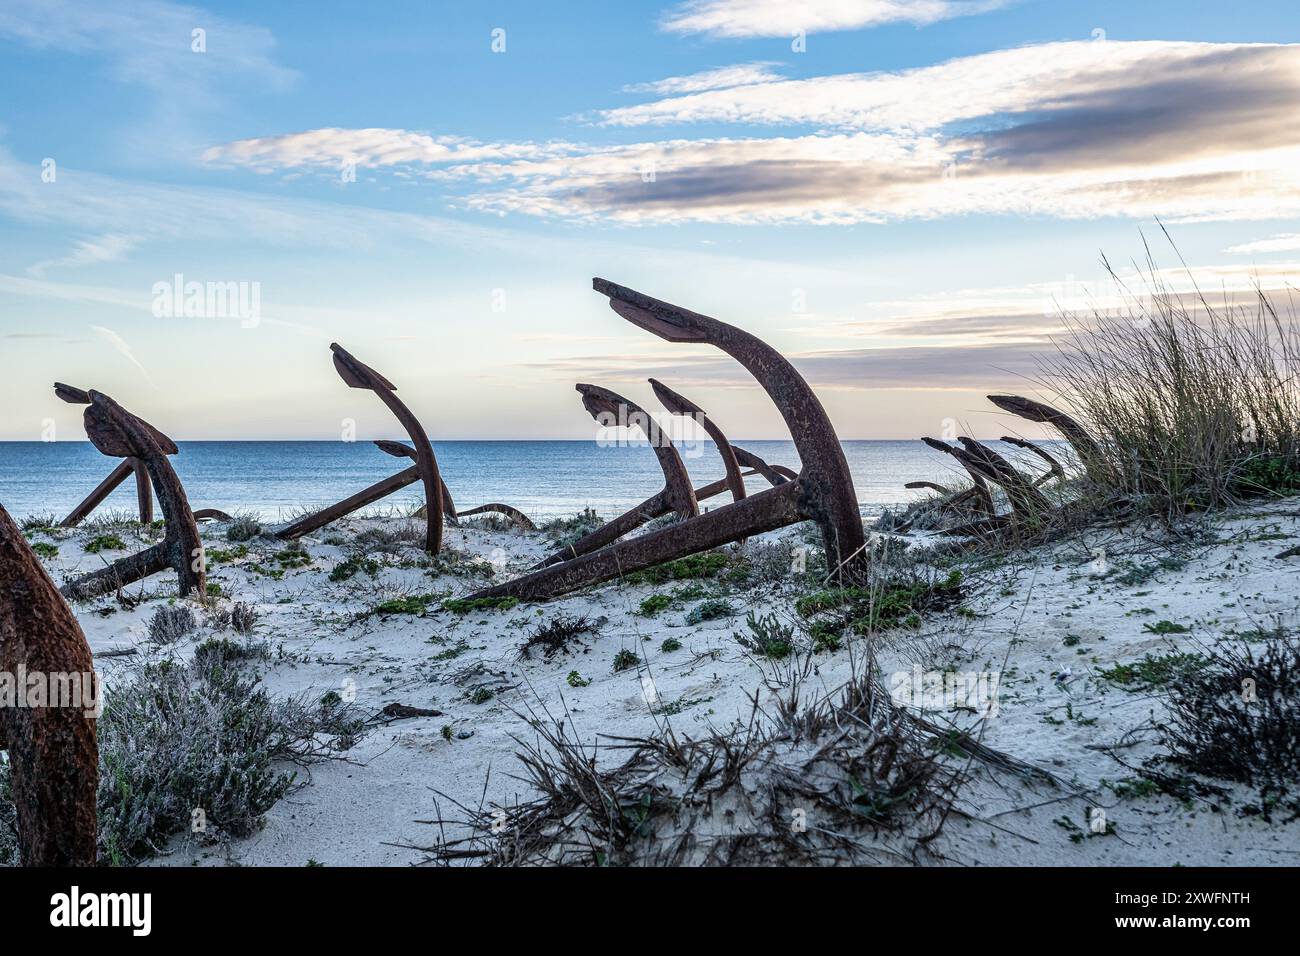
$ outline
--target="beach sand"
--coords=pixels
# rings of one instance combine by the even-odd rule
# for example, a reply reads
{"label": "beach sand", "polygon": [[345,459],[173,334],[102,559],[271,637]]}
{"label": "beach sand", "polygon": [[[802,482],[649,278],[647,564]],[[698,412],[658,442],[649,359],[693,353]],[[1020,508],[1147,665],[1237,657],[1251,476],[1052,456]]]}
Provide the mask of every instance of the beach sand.
{"label": "beach sand", "polygon": [[[642,584],[613,583],[546,603],[454,615],[433,601],[425,614],[373,614],[380,602],[412,595],[462,596],[487,580],[483,561],[495,568],[496,580],[521,571],[552,547],[545,534],[449,526],[445,543],[453,552],[430,569],[414,541],[369,551],[380,570],[332,582],[329,573],[355,549],[357,535],[410,522],[370,518],[343,520],[302,541],[311,563],[283,569],[273,557],[285,544],[255,537],[246,555],[212,560],[227,544],[223,525],[204,525],[210,581],[221,586],[221,605],[246,601],[260,614],[253,637],[272,646],[264,683],[274,695],[349,693],[367,716],[395,703],[441,711],[442,715],[375,722],[345,759],[311,766],[308,784],[276,804],[255,836],[219,842],[178,836],[153,865],[412,865],[424,861],[440,830],[426,821],[460,815],[451,801],[473,806],[533,797],[515,755],[531,731],[522,713],[567,714],[582,740],[652,734],[667,721],[678,735],[698,736],[749,717],[752,694],[769,703],[795,664],[752,657],[734,639],[750,610],[794,619],[794,592],[777,579],[747,588],[711,580]],[[1085,531],[1056,546],[970,560],[964,576],[972,585],[959,609],[925,615],[920,627],[881,633],[876,651],[885,681],[920,670],[998,674],[995,714],[943,713],[987,744],[1058,777],[1057,788],[1011,775],[974,774],[958,795],[958,810],[919,861],[971,865],[1278,865],[1300,860],[1300,827],[1239,815],[1234,803],[1115,792],[1115,783],[1135,777],[1115,756],[1134,766],[1156,751],[1146,728],[1162,709],[1160,689],[1139,690],[1101,675],[1112,668],[1275,623],[1295,624],[1300,602],[1295,558],[1275,557],[1300,539],[1300,510],[1285,501],[1232,511],[1177,546],[1145,527]],[[107,597],[75,609],[108,682],[141,659],[186,654],[213,634],[207,627],[166,648],[149,643],[148,620],[175,590],[169,575],[159,575],[127,590],[153,596],[128,610]],[[518,658],[528,630],[562,612],[600,622],[571,652]],[[35,536],[60,548],[45,564],[59,583],[122,553],[87,554],[82,547],[97,531],[75,530]],[[862,647],[813,655],[805,687],[834,692],[849,679]],[[731,601],[737,615],[686,624],[690,610],[712,593]],[[693,587],[697,593],[650,616],[639,612],[643,599]],[[800,542],[812,529],[798,526],[767,539]],[[1090,832],[1095,807],[1103,810],[1109,833]],[[638,664],[616,672],[615,656],[626,649]],[[1187,631],[1158,635],[1161,620]],[[601,750],[603,762],[623,760],[618,750]]]}

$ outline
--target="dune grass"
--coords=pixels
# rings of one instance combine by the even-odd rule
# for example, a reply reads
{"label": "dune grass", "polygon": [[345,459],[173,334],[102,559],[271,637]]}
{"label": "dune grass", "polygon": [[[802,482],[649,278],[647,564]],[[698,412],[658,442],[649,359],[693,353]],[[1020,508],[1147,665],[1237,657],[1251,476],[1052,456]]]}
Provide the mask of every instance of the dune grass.
{"label": "dune grass", "polygon": [[1274,300],[1256,286],[1246,305],[1227,296],[1218,304],[1193,284],[1191,291],[1174,291],[1147,249],[1146,289],[1141,294],[1128,289],[1109,264],[1105,265],[1119,287],[1123,306],[1113,310],[1094,309],[1085,318],[1066,316],[1068,331],[1042,363],[1041,381],[1063,405],[1079,416],[1102,448],[1103,455],[1089,464],[1094,490],[1107,497],[1130,499],[1174,514],[1219,507],[1252,497],[1300,492],[1300,397],[1296,386],[1300,365],[1300,337],[1293,313],[1281,315]]}

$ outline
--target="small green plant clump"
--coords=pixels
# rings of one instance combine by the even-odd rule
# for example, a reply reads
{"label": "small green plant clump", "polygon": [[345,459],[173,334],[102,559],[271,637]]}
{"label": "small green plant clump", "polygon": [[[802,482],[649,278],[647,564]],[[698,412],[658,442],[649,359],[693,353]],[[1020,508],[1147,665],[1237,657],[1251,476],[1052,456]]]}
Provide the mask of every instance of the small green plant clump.
{"label": "small green plant clump", "polygon": [[197,626],[197,621],[193,612],[189,607],[178,605],[157,607],[149,622],[149,636],[151,641],[158,645],[172,644],[194,631]]}
{"label": "small green plant clump", "polygon": [[474,611],[485,611],[508,610],[515,607],[520,603],[517,597],[508,596],[504,597],[493,597],[466,599],[447,599],[442,602],[442,609],[457,614],[464,614]]}
{"label": "small green plant clump", "polygon": [[59,553],[59,548],[55,545],[44,542],[35,542],[31,544],[32,550],[40,557],[47,560],[51,560],[58,557]]}
{"label": "small green plant clump", "polygon": [[408,614],[413,615],[423,615],[427,610],[430,604],[438,599],[436,595],[430,594],[422,594],[390,599],[380,603],[374,609],[374,613],[382,615]]}
{"label": "small green plant clump", "polygon": [[625,582],[631,584],[649,583],[654,584],[662,584],[672,580],[683,580],[711,578],[716,576],[728,567],[731,558],[723,551],[707,551],[667,562],[626,576]]}
{"label": "small green plant clump", "polygon": [[795,603],[796,610],[803,618],[824,618],[819,623],[829,625],[816,630],[822,633],[849,629],[858,634],[902,626],[913,628],[921,626],[921,612],[946,609],[956,606],[963,598],[961,571],[954,570],[945,578],[938,581],[881,582],[868,587],[842,587],[825,590],[801,597]]}
{"label": "small green plant clump", "polygon": [[795,650],[794,627],[783,622],[773,613],[758,617],[751,610],[746,619],[747,634],[734,634],[736,642],[753,654],[772,659],[785,659]]}
{"label": "small green plant clump", "polygon": [[352,556],[338,563],[330,572],[329,577],[330,582],[342,582],[350,579],[358,573],[363,572],[373,578],[382,570],[382,565],[375,559],[363,556]]}
{"label": "small green plant clump", "polygon": [[732,616],[736,613],[736,609],[732,603],[723,599],[709,599],[701,602],[688,613],[685,619],[686,623],[692,625],[698,624],[711,620]]}
{"label": "small green plant clump", "polygon": [[261,534],[262,530],[259,519],[254,515],[248,514],[235,515],[226,530],[226,537],[229,542],[242,542],[247,541]]}
{"label": "small green plant clump", "polygon": [[1205,666],[1207,658],[1197,653],[1171,653],[1159,656],[1148,654],[1137,662],[1121,664],[1097,672],[1101,678],[1117,684],[1132,692],[1144,691],[1163,686],[1182,676]]}
{"label": "small green plant clump", "polygon": [[126,545],[119,536],[109,534],[95,536],[85,543],[84,548],[85,553],[97,554],[103,551],[116,550],[125,550]]}
{"label": "small green plant clump", "polygon": [[1143,630],[1149,633],[1160,635],[1164,635],[1180,633],[1186,633],[1190,630],[1187,626],[1166,620],[1161,620],[1154,623],[1143,623]]}
{"label": "small green plant clump", "polygon": [[615,656],[613,662],[613,671],[617,673],[628,669],[637,667],[639,663],[639,658],[635,652],[628,649],[621,649]]}
{"label": "small green plant clump", "polygon": [[577,670],[571,670],[567,676],[566,681],[570,687],[579,688],[587,686],[592,682],[588,679],[584,679]]}
{"label": "small green plant clump", "polygon": [[678,650],[682,647],[681,641],[676,638],[671,637],[664,640],[661,645],[661,651],[664,653],[672,653]]}
{"label": "small green plant clump", "polygon": [[665,593],[657,593],[644,598],[640,604],[638,612],[642,617],[654,617],[661,611],[671,606],[674,600],[672,595]]}

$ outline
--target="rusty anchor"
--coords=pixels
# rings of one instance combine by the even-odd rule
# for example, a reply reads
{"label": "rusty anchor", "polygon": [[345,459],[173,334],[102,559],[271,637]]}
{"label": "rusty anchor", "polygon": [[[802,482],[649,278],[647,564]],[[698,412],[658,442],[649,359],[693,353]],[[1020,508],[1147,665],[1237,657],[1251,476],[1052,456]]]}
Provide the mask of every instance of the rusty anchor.
{"label": "rusty anchor", "polygon": [[580,393],[584,407],[596,421],[608,427],[619,426],[636,427],[642,432],[655,454],[664,477],[664,487],[653,496],[540,562],[537,568],[551,566],[606,546],[646,523],[665,514],[675,513],[682,521],[699,514],[698,499],[684,464],[676,448],[654,419],[637,404],[610,390],[595,385],[578,384],[575,389]]}
{"label": "rusty anchor", "polygon": [[1059,461],[1046,450],[1027,440],[1012,436],[1004,436],[999,440],[1029,451],[1035,454],[1047,463],[1049,470],[1032,481],[1035,487],[1041,486],[1053,478],[1062,483],[1066,480],[1065,472]]}
{"label": "rusty anchor", "polygon": [[760,339],[736,327],[598,278],[592,281],[595,289],[608,297],[615,312],[639,327],[671,342],[711,343],[740,362],[759,382],[777,406],[790,431],[803,464],[801,472],[775,486],[705,514],[544,567],[518,579],[478,592],[473,597],[516,597],[538,600],[805,520],[818,523],[834,580],[859,577],[866,540],[848,465],[830,421],[812,389],[787,360]]}
{"label": "rusty anchor", "polygon": [[195,519],[183,487],[167,457],[178,451],[173,441],[144,420],[128,412],[108,396],[95,390],[85,391],[57,382],[55,394],[68,403],[87,405],[83,418],[86,433],[97,449],[106,455],[140,463],[157,494],[164,516],[164,541],[65,584],[61,592],[71,600],[83,600],[104,594],[170,567],[177,572],[180,596],[184,597],[193,591],[203,594],[205,583],[202,546]]}
{"label": "rusty anchor", "polygon": [[1101,479],[1104,460],[1101,448],[1084,427],[1071,416],[1044,403],[1020,396],[996,394],[987,396],[989,401],[999,408],[1030,421],[1049,424],[1060,432],[1072,446],[1089,479],[1096,481]]}
{"label": "rusty anchor", "polygon": [[375,443],[387,453],[415,458],[414,465],[335,504],[303,517],[277,532],[277,538],[293,540],[324,526],[417,481],[422,482],[425,495],[424,521],[426,525],[425,550],[432,554],[438,553],[442,544],[444,511],[450,502],[450,495],[444,500],[444,488],[433,451],[425,431],[416,418],[395,394],[396,387],[378,372],[362,363],[336,343],[331,343],[334,367],[347,386],[374,392],[400,422],[411,439],[413,447],[395,443]]}
{"label": "rusty anchor", "polygon": [[96,863],[98,756],[95,720],[87,711],[85,681],[92,681],[92,706],[100,692],[89,647],[77,620],[6,510],[0,505],[0,671],[7,674],[48,675],[76,678],[81,692],[77,700],[47,701],[49,706],[0,706],[0,748],[8,751],[16,816],[20,864],[26,866],[92,866]]}
{"label": "rusty anchor", "polygon": [[699,406],[652,377],[649,382],[660,402],[670,413],[693,418],[713,441],[724,464],[726,486],[731,492],[733,502],[746,498],[746,490],[737,456],[730,442],[722,431]]}
{"label": "rusty anchor", "polygon": [[[724,434],[696,404],[651,378],[650,383],[665,406],[671,413],[692,415],[703,422],[706,430],[722,453],[727,474],[724,478],[693,489],[697,504],[730,490],[734,501],[747,495],[743,479],[756,474],[762,475],[774,486],[798,476],[783,466],[770,466],[760,457],[742,448],[732,446]],[[546,567],[605,546],[641,526],[674,510],[669,496],[662,491],[630,509],[604,526],[586,535],[540,562],[536,568]],[[742,466],[750,469],[747,473],[740,470]]]}

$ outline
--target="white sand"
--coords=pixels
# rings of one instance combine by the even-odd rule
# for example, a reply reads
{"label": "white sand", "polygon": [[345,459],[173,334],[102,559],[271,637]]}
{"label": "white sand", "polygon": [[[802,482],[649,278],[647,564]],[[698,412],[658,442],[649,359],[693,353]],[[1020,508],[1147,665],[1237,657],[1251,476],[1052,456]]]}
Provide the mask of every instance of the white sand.
{"label": "white sand", "polygon": [[[402,720],[372,729],[344,761],[313,767],[310,784],[275,806],[260,834],[214,847],[179,838],[160,864],[413,865],[425,855],[393,844],[434,842],[437,790],[469,804],[498,801],[529,793],[519,780],[513,736],[530,733],[515,711],[530,707],[569,712],[581,736],[650,734],[664,718],[687,735],[745,716],[750,693],[780,682],[782,668],[748,656],[732,638],[749,607],[791,615],[792,596],[770,587],[728,595],[742,615],[689,627],[683,620],[693,601],[648,619],[636,613],[642,598],[684,585],[609,585],[550,603],[477,613],[355,617],[388,597],[435,592],[469,593],[478,580],[389,565],[379,574],[331,584],[327,573],[347,552],[338,545],[381,519],[341,521],[303,542],[314,562],[275,581],[248,567],[281,547],[259,538],[249,557],[209,569],[227,598],[255,604],[261,615],[255,634],[283,652],[269,666],[266,683],[275,694],[342,691],[354,681],[358,704],[371,714],[391,702],[440,709],[446,716]],[[1041,549],[973,575],[986,585],[965,603],[975,617],[950,612],[928,617],[919,631],[895,631],[884,640],[880,659],[886,675],[914,667],[1002,672],[997,715],[983,722],[983,742],[1052,772],[1076,789],[1076,795],[1006,779],[971,783],[961,807],[985,823],[954,817],[935,846],[935,859],[974,865],[1007,864],[1294,864],[1300,860],[1300,824],[1271,824],[1160,795],[1122,799],[1102,784],[1134,776],[1098,747],[1130,742],[1159,706],[1159,695],[1130,692],[1096,675],[1100,669],[1275,621],[1296,623],[1298,559],[1278,560],[1275,553],[1300,541],[1300,512],[1284,502],[1237,512],[1214,527],[1215,542],[1189,547],[1185,566],[1160,570],[1144,584],[1097,580],[1097,548],[1104,548],[1108,569],[1154,564],[1167,554],[1131,530],[1090,533],[1054,549]],[[151,655],[146,623],[163,597],[103,616],[93,610],[114,605],[111,597],[77,609],[94,651],[136,647]],[[584,650],[554,658],[515,659],[527,629],[561,611],[608,619]],[[516,573],[549,549],[544,536],[448,528],[447,545],[504,564],[503,574]],[[61,555],[46,563],[56,579],[99,566],[102,557],[82,553],[88,530],[55,537]],[[850,653],[845,649],[816,656],[813,683],[835,690],[850,676]],[[1115,834],[1072,841],[1060,817],[1086,831],[1092,806],[1104,807]],[[1161,619],[1187,625],[1191,633],[1160,637],[1142,628]],[[614,673],[611,662],[621,648],[638,653],[642,667]],[[1132,764],[1155,752],[1142,742],[1117,751]],[[646,690],[677,712],[667,718],[652,715]],[[498,688],[487,703],[470,702],[476,683]],[[175,586],[167,574],[144,583],[162,596]],[[211,524],[204,530],[208,547],[230,547]],[[200,633],[167,651],[184,655],[209,633]],[[110,681],[120,661],[105,657],[99,665]],[[575,689],[565,679],[572,670],[591,683]],[[980,721],[967,714],[950,715],[979,732]],[[1066,666],[1074,676],[1060,684],[1051,675]],[[671,636],[682,648],[666,654],[660,645]],[[420,552],[409,546],[399,556],[414,561]],[[1053,801],[1027,812],[1015,808]]]}

